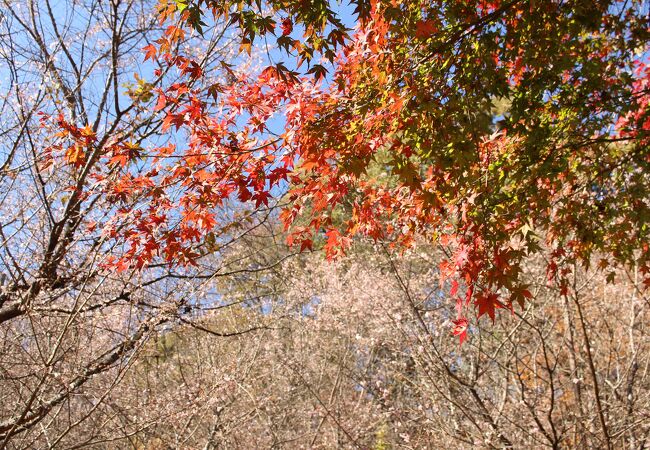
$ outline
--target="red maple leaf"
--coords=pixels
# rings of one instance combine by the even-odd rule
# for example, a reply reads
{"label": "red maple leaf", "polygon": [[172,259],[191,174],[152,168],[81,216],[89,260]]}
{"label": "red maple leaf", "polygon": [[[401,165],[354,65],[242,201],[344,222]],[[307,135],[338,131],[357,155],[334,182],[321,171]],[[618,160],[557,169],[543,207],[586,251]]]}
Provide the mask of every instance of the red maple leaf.
{"label": "red maple leaf", "polygon": [[142,49],[145,54],[144,62],[145,61],[149,59],[154,59],[157,53],[157,49],[156,48],[153,44],[148,45]]}
{"label": "red maple leaf", "polygon": [[455,325],[454,326],[451,333],[455,336],[459,336],[459,339],[461,346],[467,335],[467,331],[469,323],[467,319],[463,317],[460,318],[451,322]]}
{"label": "red maple leaf", "polygon": [[494,323],[495,317],[495,310],[501,308],[506,308],[498,299],[498,295],[494,293],[490,293],[486,295],[484,294],[476,297],[475,304],[478,308],[478,318],[487,313],[490,318]]}
{"label": "red maple leaf", "polygon": [[426,39],[433,35],[437,31],[437,27],[434,21],[430,19],[426,20],[421,20],[416,23],[416,29],[415,36],[420,39]]}
{"label": "red maple leaf", "polygon": [[282,35],[285,36],[289,35],[293,30],[293,23],[291,19],[287,17],[283,19],[281,23]]}

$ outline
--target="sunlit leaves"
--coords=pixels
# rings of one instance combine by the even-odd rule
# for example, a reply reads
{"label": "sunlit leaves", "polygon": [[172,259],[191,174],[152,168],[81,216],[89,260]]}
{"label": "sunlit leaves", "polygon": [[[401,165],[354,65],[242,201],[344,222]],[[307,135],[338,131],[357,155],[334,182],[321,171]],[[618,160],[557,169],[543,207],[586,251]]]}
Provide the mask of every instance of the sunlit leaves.
{"label": "sunlit leaves", "polygon": [[[289,241],[306,251],[320,240],[329,259],[341,255],[356,236],[366,236],[394,247],[407,248],[423,235],[445,247],[448,258],[439,265],[441,286],[449,282],[458,306],[457,336],[466,337],[465,310],[473,306],[477,316],[495,319],[497,310],[523,306],[533,296],[520,277],[525,257],[549,253],[548,280],[568,291],[566,267],[578,261],[586,265],[593,254],[606,254],[614,265],[637,263],[646,268],[650,256],[639,244],[648,238],[647,201],[649,189],[647,151],[647,73],[636,51],[648,40],[637,4],[628,5],[624,18],[600,7],[588,20],[581,15],[578,2],[452,2],[448,4],[400,2],[355,3],[359,26],[351,38],[328,2],[321,0],[308,4],[290,1],[270,5],[269,12],[246,1],[194,3],[180,0],[173,7],[190,27],[201,26],[191,9],[225,18],[238,30],[240,52],[251,53],[257,38],[275,36],[278,46],[297,58],[292,66],[279,61],[255,75],[239,73],[226,64],[231,86],[196,88],[205,74],[192,60],[169,52],[184,36],[184,29],[171,24],[155,48],[144,49],[147,60],[162,56],[187,79],[158,92],[155,110],[163,115],[162,132],[187,131],[190,147],[161,182],[182,185],[186,192],[181,201],[185,233],[168,237],[165,252],[173,262],[175,252],[187,259],[179,240],[197,241],[213,223],[205,213],[230,197],[259,209],[271,205],[275,187],[287,182],[290,207],[280,214],[290,232]],[[265,135],[270,118],[281,113],[286,125],[277,139]],[[334,63],[330,83],[320,83],[329,70],[313,59],[321,54]],[[292,68],[306,62],[308,79]],[[217,103],[215,111],[206,106],[205,92]],[[169,9],[161,9],[161,17],[169,19]]]}
{"label": "sunlit leaves", "polygon": [[461,345],[466,338],[469,325],[468,319],[461,318],[453,321],[453,325],[452,333],[454,336],[458,336]]}

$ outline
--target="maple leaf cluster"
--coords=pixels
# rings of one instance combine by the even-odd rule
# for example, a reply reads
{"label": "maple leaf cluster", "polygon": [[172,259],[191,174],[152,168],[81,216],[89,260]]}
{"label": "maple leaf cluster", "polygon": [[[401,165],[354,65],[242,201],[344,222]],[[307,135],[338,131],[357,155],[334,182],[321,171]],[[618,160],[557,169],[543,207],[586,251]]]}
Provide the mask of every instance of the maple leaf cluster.
{"label": "maple leaf cluster", "polygon": [[[448,256],[439,266],[440,286],[450,283],[458,314],[453,332],[464,340],[469,324],[464,310],[471,306],[494,321],[497,309],[511,310],[533,296],[520,279],[524,258],[541,252],[547,256],[549,281],[567,288],[571,262],[588,264],[594,254],[608,254],[616,264],[637,264],[648,277],[650,270],[649,236],[650,192],[648,145],[648,70],[646,65],[648,32],[640,2],[603,2],[584,15],[582,2],[448,1],[357,3],[357,28],[351,37],[327,2],[309,7],[299,2],[286,2],[264,15],[242,1],[236,14],[217,1],[205,5],[168,4],[159,10],[163,21],[179,13],[185,25],[201,32],[202,13],[229,17],[240,31],[242,50],[249,51],[255,37],[276,34],[279,48],[296,51],[298,66],[319,52],[332,62],[333,74],[325,84],[325,67],[314,64],[303,77],[280,62],[256,75],[229,69],[229,84],[204,86],[201,65],[175,50],[186,33],[182,26],[170,26],[159,41],[144,48],[145,59],[178,71],[182,80],[155,92],[157,113],[163,115],[162,133],[184,133],[187,145],[149,149],[146,170],[134,175],[128,166],[144,152],[127,144],[109,151],[108,165],[117,166],[101,187],[117,201],[117,214],[104,228],[113,239],[122,239],[128,250],[112,262],[120,268],[142,267],[161,257],[167,264],[193,264],[202,253],[196,247],[219,225],[214,211],[230,199],[262,209],[289,186],[281,216],[289,233],[288,241],[306,251],[320,240],[329,259],[343,254],[355,236],[366,236],[398,248],[410,248],[421,235],[443,246]],[[81,167],[94,134],[58,119],[66,137],[75,140],[65,151],[68,163]],[[286,127],[281,135],[271,133],[268,121],[280,114]],[[302,40],[291,37],[298,24],[306,30]],[[130,207],[137,196],[140,209]]]}

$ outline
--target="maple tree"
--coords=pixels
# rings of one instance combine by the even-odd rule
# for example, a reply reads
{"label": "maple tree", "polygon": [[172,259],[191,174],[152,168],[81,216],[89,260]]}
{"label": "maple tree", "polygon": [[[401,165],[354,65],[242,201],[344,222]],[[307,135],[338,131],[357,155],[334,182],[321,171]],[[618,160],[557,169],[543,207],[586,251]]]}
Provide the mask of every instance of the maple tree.
{"label": "maple tree", "polygon": [[[240,51],[248,51],[255,38],[274,36],[276,45],[296,60],[296,69],[279,62],[256,75],[233,70],[230,85],[212,86],[213,101],[181,83],[159,92],[157,108],[165,115],[165,127],[183,128],[189,133],[188,150],[171,172],[153,184],[149,195],[155,200],[167,185],[182,184],[186,192],[179,205],[185,210],[179,231],[186,240],[196,240],[212,226],[209,208],[230,195],[263,206],[280,186],[288,185],[288,205],[281,215],[290,230],[289,241],[306,250],[322,239],[329,258],[343,254],[355,235],[364,235],[407,249],[420,234],[445,247],[448,257],[439,264],[440,284],[449,283],[459,311],[454,333],[464,338],[467,326],[464,310],[470,305],[494,320],[497,309],[511,309],[533,295],[520,278],[524,257],[537,253],[546,254],[549,282],[557,283],[566,294],[572,262],[587,264],[596,256],[601,269],[612,272],[614,266],[637,264],[650,285],[649,193],[648,25],[642,1],[455,1],[451,2],[355,1],[355,30],[347,30],[330,2],[220,2],[208,1],[162,2],[161,19],[182,21],[169,27],[157,49],[147,48],[147,58],[158,52],[187,75],[188,83],[200,80],[201,74],[188,59],[170,50],[185,27],[201,32],[209,17],[225,17],[239,30]],[[193,255],[166,226],[164,240],[137,258],[164,254],[168,261],[192,262]],[[276,113],[286,121],[283,133],[274,135],[268,123]],[[157,228],[153,214],[137,226],[140,230]],[[308,66],[305,77],[298,72],[305,62]],[[332,73],[324,82],[328,65]],[[160,242],[151,235],[146,242]]]}
{"label": "maple tree", "polygon": [[[448,258],[440,264],[440,285],[449,280],[459,313],[454,334],[465,337],[467,304],[494,320],[497,310],[523,304],[532,294],[518,278],[524,256],[543,251],[548,254],[548,279],[566,287],[570,263],[603,254],[600,265],[637,263],[648,276],[648,107],[647,26],[641,2],[526,2],[522,0],[505,2],[377,2],[356,4],[357,28],[351,37],[328,2],[268,4],[270,11],[247,2],[163,2],[159,8],[160,22],[182,19],[144,49],[144,60],[156,61],[155,77],[174,69],[181,79],[158,88],[141,79],[132,95],[139,101],[156,101],[153,110],[162,116],[161,132],[186,132],[186,145],[149,146],[145,166],[134,165],[144,154],[139,145],[121,139],[102,146],[103,154],[87,154],[96,141],[95,131],[61,116],[54,119],[54,136],[67,142],[49,146],[45,156],[63,152],[69,165],[97,181],[94,193],[115,200],[116,213],[91,226],[126,248],[107,262],[121,271],[158,263],[192,265],[203,255],[205,239],[219,226],[214,210],[230,199],[264,207],[287,182],[289,206],[281,214],[291,233],[288,241],[310,250],[315,238],[325,240],[324,249],[330,258],[342,254],[357,234],[409,248],[417,235],[426,235],[447,248]],[[254,75],[221,62],[228,82],[208,80],[200,63],[177,47],[187,34],[183,24],[202,33],[206,12],[238,26],[242,50],[249,50],[256,36],[277,33],[275,16],[284,14],[276,44],[311,65],[304,78],[280,62]],[[316,54],[332,61],[333,77],[324,84],[325,66],[313,63]],[[279,113],[286,123],[283,134],[273,135],[268,123]],[[111,175],[88,172],[103,157]],[[304,39],[293,39],[294,25],[304,28]],[[335,213],[346,217],[341,221],[332,220]]]}

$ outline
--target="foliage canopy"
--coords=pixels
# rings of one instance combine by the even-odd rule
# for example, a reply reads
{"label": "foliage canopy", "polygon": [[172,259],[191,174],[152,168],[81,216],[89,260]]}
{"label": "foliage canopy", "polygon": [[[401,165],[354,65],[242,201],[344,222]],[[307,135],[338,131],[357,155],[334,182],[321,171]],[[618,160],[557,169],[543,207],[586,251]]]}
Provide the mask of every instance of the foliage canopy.
{"label": "foliage canopy", "polygon": [[[128,207],[122,208],[129,220],[109,227],[113,238],[126,240],[130,247],[115,263],[118,267],[143,266],[161,257],[168,263],[190,264],[202,253],[196,249],[217,224],[211,209],[230,197],[262,207],[287,186],[289,204],[280,215],[290,231],[289,242],[309,250],[320,239],[329,258],[342,254],[358,234],[408,249],[419,235],[444,245],[448,257],[439,267],[441,285],[449,280],[459,313],[455,333],[464,336],[466,325],[463,310],[470,304],[494,320],[495,310],[521,304],[532,295],[520,278],[524,257],[541,252],[547,256],[548,279],[568,290],[569,263],[588,263],[598,254],[600,268],[636,264],[649,276],[648,226],[650,189],[648,139],[650,128],[647,51],[649,33],[643,1],[566,1],[391,1],[355,2],[355,29],[347,30],[333,5],[326,1],[228,2],[177,0],[160,4],[160,20],[172,22],[161,39],[145,48],[145,57],[160,64],[157,73],[175,66],[186,80],[156,91],[156,111],[164,115],[162,131],[185,130],[187,146],[157,148],[150,171],[134,178],[128,162],[138,152],[124,149],[110,161],[124,166],[124,175],[111,185],[117,200],[130,202],[135,191],[149,212],[133,216]],[[253,76],[223,62],[228,82],[207,83],[200,62],[184,56],[176,45],[190,28],[199,33],[212,18],[226,18],[239,31],[240,51],[249,51],[256,37],[271,38],[292,63],[279,62]],[[285,126],[281,133],[273,133],[271,123],[279,113]],[[68,150],[70,164],[83,164],[83,154]],[[306,61],[305,76],[297,72]]]}

